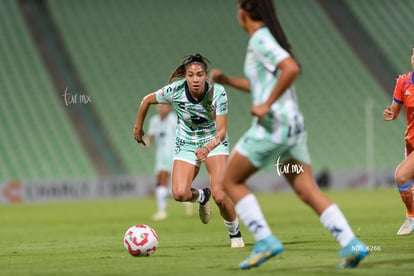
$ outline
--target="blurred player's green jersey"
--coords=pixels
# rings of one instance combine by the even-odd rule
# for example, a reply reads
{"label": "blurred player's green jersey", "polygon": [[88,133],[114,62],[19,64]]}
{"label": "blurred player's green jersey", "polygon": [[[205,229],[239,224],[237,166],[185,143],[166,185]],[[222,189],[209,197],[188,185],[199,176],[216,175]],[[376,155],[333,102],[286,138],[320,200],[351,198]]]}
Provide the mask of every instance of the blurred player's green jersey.
{"label": "blurred player's green jersey", "polygon": [[174,82],[160,89],[156,93],[156,98],[158,103],[168,103],[172,104],[176,112],[177,116],[176,145],[183,146],[186,144],[194,146],[197,148],[201,147],[215,137],[216,133],[216,125],[215,121],[216,115],[224,115],[228,113],[228,108],[227,95],[223,86],[219,84],[213,84],[206,81],[204,94],[199,101],[191,97],[186,81],[183,79]]}
{"label": "blurred player's green jersey", "polygon": [[[249,41],[244,67],[244,72],[249,81],[253,106],[263,103],[268,99],[278,80],[279,73],[277,65],[284,59],[290,56],[288,52],[282,48],[272,35],[270,31],[267,27],[262,27],[253,34]],[[259,121],[257,117],[254,118],[252,125],[249,131],[255,137],[267,139],[275,143],[282,144],[295,144],[304,131],[304,126],[303,117],[299,109],[293,85],[284,92],[272,106],[268,114]]]}

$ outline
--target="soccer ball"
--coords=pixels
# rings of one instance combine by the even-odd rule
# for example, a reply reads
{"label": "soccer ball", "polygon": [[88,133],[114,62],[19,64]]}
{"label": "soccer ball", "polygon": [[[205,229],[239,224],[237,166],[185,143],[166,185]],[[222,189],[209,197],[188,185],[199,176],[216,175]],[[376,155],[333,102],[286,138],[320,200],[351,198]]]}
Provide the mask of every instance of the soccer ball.
{"label": "soccer ball", "polygon": [[124,245],[127,251],[133,256],[150,256],[156,251],[158,244],[158,237],[154,229],[147,225],[143,224],[138,224],[129,228],[126,232],[124,236]]}

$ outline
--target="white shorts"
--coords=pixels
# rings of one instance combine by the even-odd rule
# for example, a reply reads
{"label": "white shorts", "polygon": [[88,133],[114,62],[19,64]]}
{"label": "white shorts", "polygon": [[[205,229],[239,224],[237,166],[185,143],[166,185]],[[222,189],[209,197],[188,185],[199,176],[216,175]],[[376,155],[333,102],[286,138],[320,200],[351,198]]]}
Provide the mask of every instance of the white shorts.
{"label": "white shorts", "polygon": [[[199,167],[201,163],[201,162],[197,161],[196,159],[195,150],[198,149],[191,146],[189,147],[185,145],[181,146],[180,145],[176,145],[174,157],[174,160],[181,160]],[[225,141],[224,141],[213,149],[208,155],[208,157],[214,156],[217,155],[229,155],[229,144],[226,139]]]}
{"label": "white shorts", "polygon": [[306,133],[300,143],[291,145],[283,144],[276,144],[270,140],[257,138],[247,133],[241,137],[235,147],[236,150],[250,161],[254,167],[260,169],[265,167],[271,163],[275,164],[278,160],[283,161],[290,159],[293,159],[308,164],[312,162],[308,151],[307,144]]}

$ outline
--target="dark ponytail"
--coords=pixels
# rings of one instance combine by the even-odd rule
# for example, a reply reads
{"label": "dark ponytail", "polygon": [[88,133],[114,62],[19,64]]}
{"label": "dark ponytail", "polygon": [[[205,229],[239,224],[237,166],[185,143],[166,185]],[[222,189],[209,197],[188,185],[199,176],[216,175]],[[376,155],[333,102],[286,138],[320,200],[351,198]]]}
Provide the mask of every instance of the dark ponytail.
{"label": "dark ponytail", "polygon": [[173,79],[178,78],[184,78],[185,76],[186,70],[190,64],[199,64],[204,67],[204,68],[207,72],[208,65],[207,64],[211,62],[208,59],[197,53],[192,55],[187,56],[177,68],[173,71],[169,77],[168,82],[171,83]]}
{"label": "dark ponytail", "polygon": [[248,13],[249,17],[253,20],[258,21],[263,21],[279,44],[292,56],[291,47],[284,32],[282,27],[276,14],[275,7],[272,0],[239,0],[239,7]]}

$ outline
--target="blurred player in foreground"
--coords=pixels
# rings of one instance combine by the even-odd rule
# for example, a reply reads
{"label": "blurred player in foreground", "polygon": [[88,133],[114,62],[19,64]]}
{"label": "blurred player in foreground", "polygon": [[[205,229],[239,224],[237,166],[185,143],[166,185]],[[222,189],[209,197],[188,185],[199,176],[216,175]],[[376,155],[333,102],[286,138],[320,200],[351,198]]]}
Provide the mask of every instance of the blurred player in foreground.
{"label": "blurred player in foreground", "polygon": [[402,200],[406,207],[406,219],[400,228],[397,232],[397,235],[410,235],[414,230],[414,188],[413,184],[414,174],[414,46],[411,49],[411,63],[413,71],[399,76],[396,82],[393,95],[393,100],[391,106],[387,106],[383,113],[384,120],[388,121],[395,120],[399,115],[402,107],[404,107],[406,114],[407,127],[405,133],[405,159],[397,166],[395,173],[395,180]]}
{"label": "blurred player in foreground", "polygon": [[[207,66],[208,60],[199,54],[195,54],[187,57],[172,73],[169,78],[169,84],[155,92],[148,94],[143,98],[139,107],[133,135],[136,141],[145,145],[144,138],[143,124],[149,107],[153,104],[171,104],[175,110],[178,119],[177,123],[175,152],[172,173],[172,193],[175,200],[182,202],[199,202],[199,217],[204,224],[209,222],[211,215],[209,201],[211,194],[220,211],[231,240],[231,247],[244,247],[244,243],[240,233],[238,220],[233,205],[224,191],[222,183],[226,161],[229,153],[227,137],[227,114],[228,110],[227,95],[224,87],[218,84],[212,84],[207,81],[208,75]],[[210,179],[210,188],[196,189],[192,187],[192,183],[199,171],[201,163],[205,163]]]}
{"label": "blurred player in foreground", "polygon": [[274,162],[276,171],[285,177],[301,200],[307,204],[320,216],[320,220],[323,225],[339,243],[341,248],[340,254],[342,261],[338,268],[351,268],[356,266],[369,252],[368,248],[356,238],[346,219],[336,204],[320,191],[313,177],[311,164],[307,146],[307,136],[302,115],[299,109],[293,84],[296,77],[300,72],[300,68],[290,51],[290,47],[277,17],[272,0],[238,0],[238,18],[240,24],[250,37],[248,44],[244,67],[244,71],[247,78],[229,77],[219,70],[212,70],[211,75],[212,80],[225,85],[229,85],[252,94],[252,106],[250,111],[254,118],[251,127],[238,142],[229,159],[224,180],[224,187],[229,196],[234,203],[238,215],[253,235],[256,241],[251,255],[240,264],[240,268],[245,269],[258,266],[268,259],[283,252],[283,245],[273,234],[269,227],[255,196],[249,189],[246,183],[247,179],[269,163]]}
{"label": "blurred player in foreground", "polygon": [[[148,134],[146,142],[146,146],[150,146],[155,141],[156,146],[155,167],[156,181],[155,196],[157,204],[157,212],[151,218],[156,221],[165,219],[168,217],[167,210],[167,200],[170,193],[169,185],[170,173],[172,168],[172,164],[174,152],[175,141],[176,121],[177,121],[175,112],[171,112],[170,105],[166,104],[157,105],[157,114],[152,116],[149,123]],[[185,204],[186,215],[192,215],[192,204]]]}

